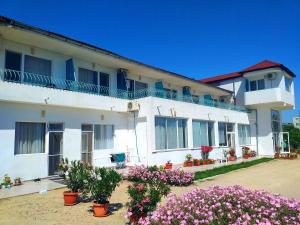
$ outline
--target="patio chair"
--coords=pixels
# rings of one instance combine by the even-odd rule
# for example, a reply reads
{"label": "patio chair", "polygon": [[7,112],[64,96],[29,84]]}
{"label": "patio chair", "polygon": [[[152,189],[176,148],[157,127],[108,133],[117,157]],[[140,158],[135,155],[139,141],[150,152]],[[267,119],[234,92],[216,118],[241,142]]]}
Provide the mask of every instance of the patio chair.
{"label": "patio chair", "polygon": [[125,157],[126,159],[125,153],[120,153],[116,154],[112,154],[112,157],[115,163],[116,163],[116,167],[117,169],[121,168],[125,168],[126,164],[125,161]]}

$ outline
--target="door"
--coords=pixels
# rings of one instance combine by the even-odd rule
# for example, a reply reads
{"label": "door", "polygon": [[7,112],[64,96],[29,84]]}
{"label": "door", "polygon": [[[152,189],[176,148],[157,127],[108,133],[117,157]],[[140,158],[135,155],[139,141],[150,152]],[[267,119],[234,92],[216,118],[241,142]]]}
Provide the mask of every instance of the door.
{"label": "door", "polygon": [[233,132],[228,132],[227,135],[228,147],[233,148],[235,148],[235,133]]}
{"label": "door", "polygon": [[87,163],[92,164],[92,148],[93,142],[92,144],[93,138],[93,126],[90,124],[83,124],[82,126],[81,143],[81,160]]}
{"label": "door", "polygon": [[48,128],[49,132],[49,144],[48,163],[48,174],[49,176],[58,174],[58,167],[63,155],[63,124],[61,123],[51,123],[53,124],[49,124]]}
{"label": "door", "polygon": [[281,148],[279,138],[279,132],[273,132],[273,147],[274,153],[279,152],[281,152]]}
{"label": "door", "polygon": [[280,134],[279,138],[281,145],[281,152],[284,153],[290,153],[290,148],[289,133],[287,132],[282,132],[278,133]]}

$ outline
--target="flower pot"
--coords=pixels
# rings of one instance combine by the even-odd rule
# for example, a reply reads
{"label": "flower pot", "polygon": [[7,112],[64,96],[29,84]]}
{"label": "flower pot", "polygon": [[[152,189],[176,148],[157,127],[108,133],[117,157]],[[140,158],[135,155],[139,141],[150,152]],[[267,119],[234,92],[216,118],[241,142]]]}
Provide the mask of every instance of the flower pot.
{"label": "flower pot", "polygon": [[135,224],[140,220],[138,219],[143,218],[147,216],[147,214],[145,213],[141,213],[138,215],[131,215],[129,218],[131,224]]}
{"label": "flower pot", "polygon": [[166,163],[165,165],[165,169],[172,169],[172,163]]}
{"label": "flower pot", "polygon": [[196,161],[195,163],[194,161],[194,166],[200,166],[200,161]]}
{"label": "flower pot", "polygon": [[67,206],[71,206],[77,204],[78,192],[74,192],[66,191],[63,193],[64,197],[64,205]]}
{"label": "flower pot", "polygon": [[93,213],[95,217],[104,217],[108,216],[108,214],[109,202],[103,204],[99,204],[94,202],[93,205]]}
{"label": "flower pot", "polygon": [[227,159],[230,161],[236,161],[236,157],[235,156],[231,156]]}
{"label": "flower pot", "polygon": [[185,161],[184,163],[184,167],[192,167],[193,166],[193,162],[191,161]]}

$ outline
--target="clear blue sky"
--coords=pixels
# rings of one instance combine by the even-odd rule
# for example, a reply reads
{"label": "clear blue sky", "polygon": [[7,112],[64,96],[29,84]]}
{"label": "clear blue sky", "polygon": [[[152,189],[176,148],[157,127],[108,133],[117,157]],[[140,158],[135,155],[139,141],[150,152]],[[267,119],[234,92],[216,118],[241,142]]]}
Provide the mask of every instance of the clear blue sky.
{"label": "clear blue sky", "polygon": [[[195,78],[200,78],[239,70],[262,60],[267,59],[279,62],[291,69],[296,75],[300,76],[300,0],[253,0],[245,1],[223,0],[219,1],[207,0],[153,0],[149,1],[143,0],[130,1],[123,0],[91,1],[85,0],[80,3],[73,1],[44,0],[34,1],[2,0],[0,14],[8,17],[80,40],[112,51],[134,59]],[[297,109],[293,111],[285,111],[284,121],[290,121],[293,115],[298,114],[300,99],[297,97]],[[299,94],[300,83],[297,77],[295,91]]]}

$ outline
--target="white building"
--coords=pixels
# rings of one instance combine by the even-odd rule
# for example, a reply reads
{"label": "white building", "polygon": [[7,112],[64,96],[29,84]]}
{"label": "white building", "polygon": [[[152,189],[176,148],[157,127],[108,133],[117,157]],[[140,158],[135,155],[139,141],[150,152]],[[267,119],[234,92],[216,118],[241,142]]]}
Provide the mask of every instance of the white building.
{"label": "white building", "polygon": [[57,34],[27,25],[4,17],[0,17],[0,173],[0,177],[7,173],[12,177],[27,179],[47,177],[55,173],[57,164],[63,156],[71,160],[80,159],[91,162],[94,166],[112,166],[111,155],[118,153],[125,153],[127,163],[162,164],[169,160],[175,163],[182,163],[189,152],[196,158],[202,157],[198,148],[202,145],[210,145],[214,147],[210,157],[218,158],[223,148],[235,147],[238,158],[242,156],[241,147],[246,145],[260,154],[273,156],[275,146],[272,137],[279,139],[281,128],[281,110],[294,108],[294,74],[281,64],[271,63],[273,66],[265,66],[268,62],[261,63],[262,67],[239,72],[233,77],[204,81],[215,86],[135,61],[100,48]]}
{"label": "white building", "polygon": [[296,128],[300,129],[300,116],[298,117],[293,117],[293,126]]}

